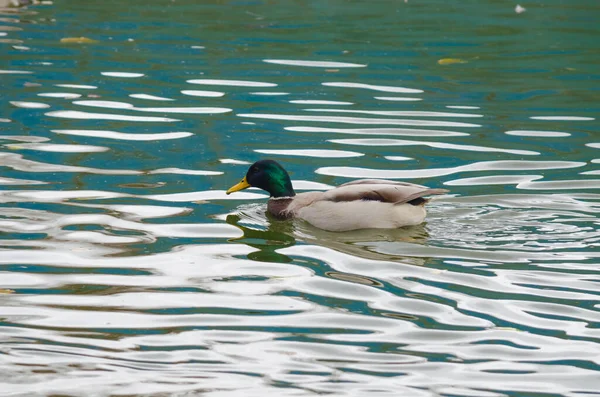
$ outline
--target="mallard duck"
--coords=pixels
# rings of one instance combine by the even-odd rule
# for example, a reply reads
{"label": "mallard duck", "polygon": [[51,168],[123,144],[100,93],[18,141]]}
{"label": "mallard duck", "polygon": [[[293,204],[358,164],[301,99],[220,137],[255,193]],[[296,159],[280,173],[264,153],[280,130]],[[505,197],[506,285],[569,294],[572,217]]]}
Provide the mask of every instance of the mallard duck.
{"label": "mallard duck", "polygon": [[445,189],[432,189],[424,186],[402,182],[373,179],[362,179],[349,182],[324,192],[308,192],[296,194],[292,186],[291,180],[286,170],[274,160],[260,160],[250,166],[244,178],[237,184],[228,189],[226,195],[251,187],[256,187],[266,191],[270,194],[267,207],[268,212],[280,219],[299,218],[319,228],[330,231],[344,231],[373,228],[384,228],[388,229],[421,224],[427,215],[424,206],[428,201],[424,196],[443,194],[449,191]]}

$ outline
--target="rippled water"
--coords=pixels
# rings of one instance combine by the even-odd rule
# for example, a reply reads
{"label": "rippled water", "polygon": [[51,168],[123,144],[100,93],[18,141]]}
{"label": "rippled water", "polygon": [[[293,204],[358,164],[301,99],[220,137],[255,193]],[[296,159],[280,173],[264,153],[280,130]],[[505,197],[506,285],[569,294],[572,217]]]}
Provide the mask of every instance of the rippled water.
{"label": "rippled water", "polygon": [[[162,2],[154,1],[46,2],[18,7],[1,4],[0,13],[0,369],[1,396],[90,396],[129,395],[283,396],[336,395],[359,396],[600,396],[600,223],[598,50],[600,10],[595,2],[558,0],[520,5],[504,2],[387,1],[377,2]],[[225,190],[240,179],[250,162],[266,157],[277,159],[290,171],[297,190],[325,189],[353,178],[399,179],[452,190],[431,203],[427,223],[414,228],[336,233],[321,231],[301,222],[277,221],[265,215],[265,193],[254,189],[226,197]]]}

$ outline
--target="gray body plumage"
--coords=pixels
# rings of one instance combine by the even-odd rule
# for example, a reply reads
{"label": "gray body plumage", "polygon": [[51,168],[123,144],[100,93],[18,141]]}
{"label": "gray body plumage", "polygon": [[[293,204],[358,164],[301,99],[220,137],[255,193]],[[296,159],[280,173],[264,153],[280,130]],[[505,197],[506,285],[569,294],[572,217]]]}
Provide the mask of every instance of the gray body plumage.
{"label": "gray body plumage", "polygon": [[314,192],[300,193],[292,197],[271,198],[268,203],[268,211],[275,216],[283,219],[290,218],[300,218],[322,229],[332,231],[344,231],[369,228],[395,228],[420,224],[424,221],[426,214],[424,205],[428,200],[422,198],[426,196],[443,194],[449,191],[442,189],[433,189],[423,186],[404,182],[370,179],[364,179],[346,183],[325,192]]}

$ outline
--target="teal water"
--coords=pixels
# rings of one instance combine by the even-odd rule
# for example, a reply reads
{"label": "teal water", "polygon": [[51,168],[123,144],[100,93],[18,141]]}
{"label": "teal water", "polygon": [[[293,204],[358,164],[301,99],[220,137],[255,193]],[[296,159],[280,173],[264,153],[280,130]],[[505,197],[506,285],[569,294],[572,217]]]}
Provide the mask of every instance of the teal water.
{"label": "teal water", "polygon": [[[0,396],[461,396],[600,396],[600,170],[600,51],[600,4],[585,0],[521,3],[486,1],[269,2],[265,1],[62,1],[0,7]],[[380,177],[451,189],[450,193],[431,202],[427,222],[414,228],[330,233],[297,221],[276,221],[265,215],[265,194],[255,189],[228,196],[223,192],[243,176],[249,164],[261,158],[275,158],[289,170],[297,190],[325,189],[353,178]]]}

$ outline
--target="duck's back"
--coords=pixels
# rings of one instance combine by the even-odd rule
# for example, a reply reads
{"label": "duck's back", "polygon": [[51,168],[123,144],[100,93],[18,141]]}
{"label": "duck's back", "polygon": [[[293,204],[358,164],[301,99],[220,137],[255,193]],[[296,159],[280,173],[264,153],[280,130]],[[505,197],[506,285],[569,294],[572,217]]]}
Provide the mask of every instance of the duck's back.
{"label": "duck's back", "polygon": [[368,179],[362,179],[345,183],[324,193],[324,199],[337,202],[341,201],[368,200],[379,201],[387,203],[398,204],[406,203],[419,198],[430,195],[441,194],[448,192],[446,189],[432,189],[425,186],[403,182],[386,180]]}

